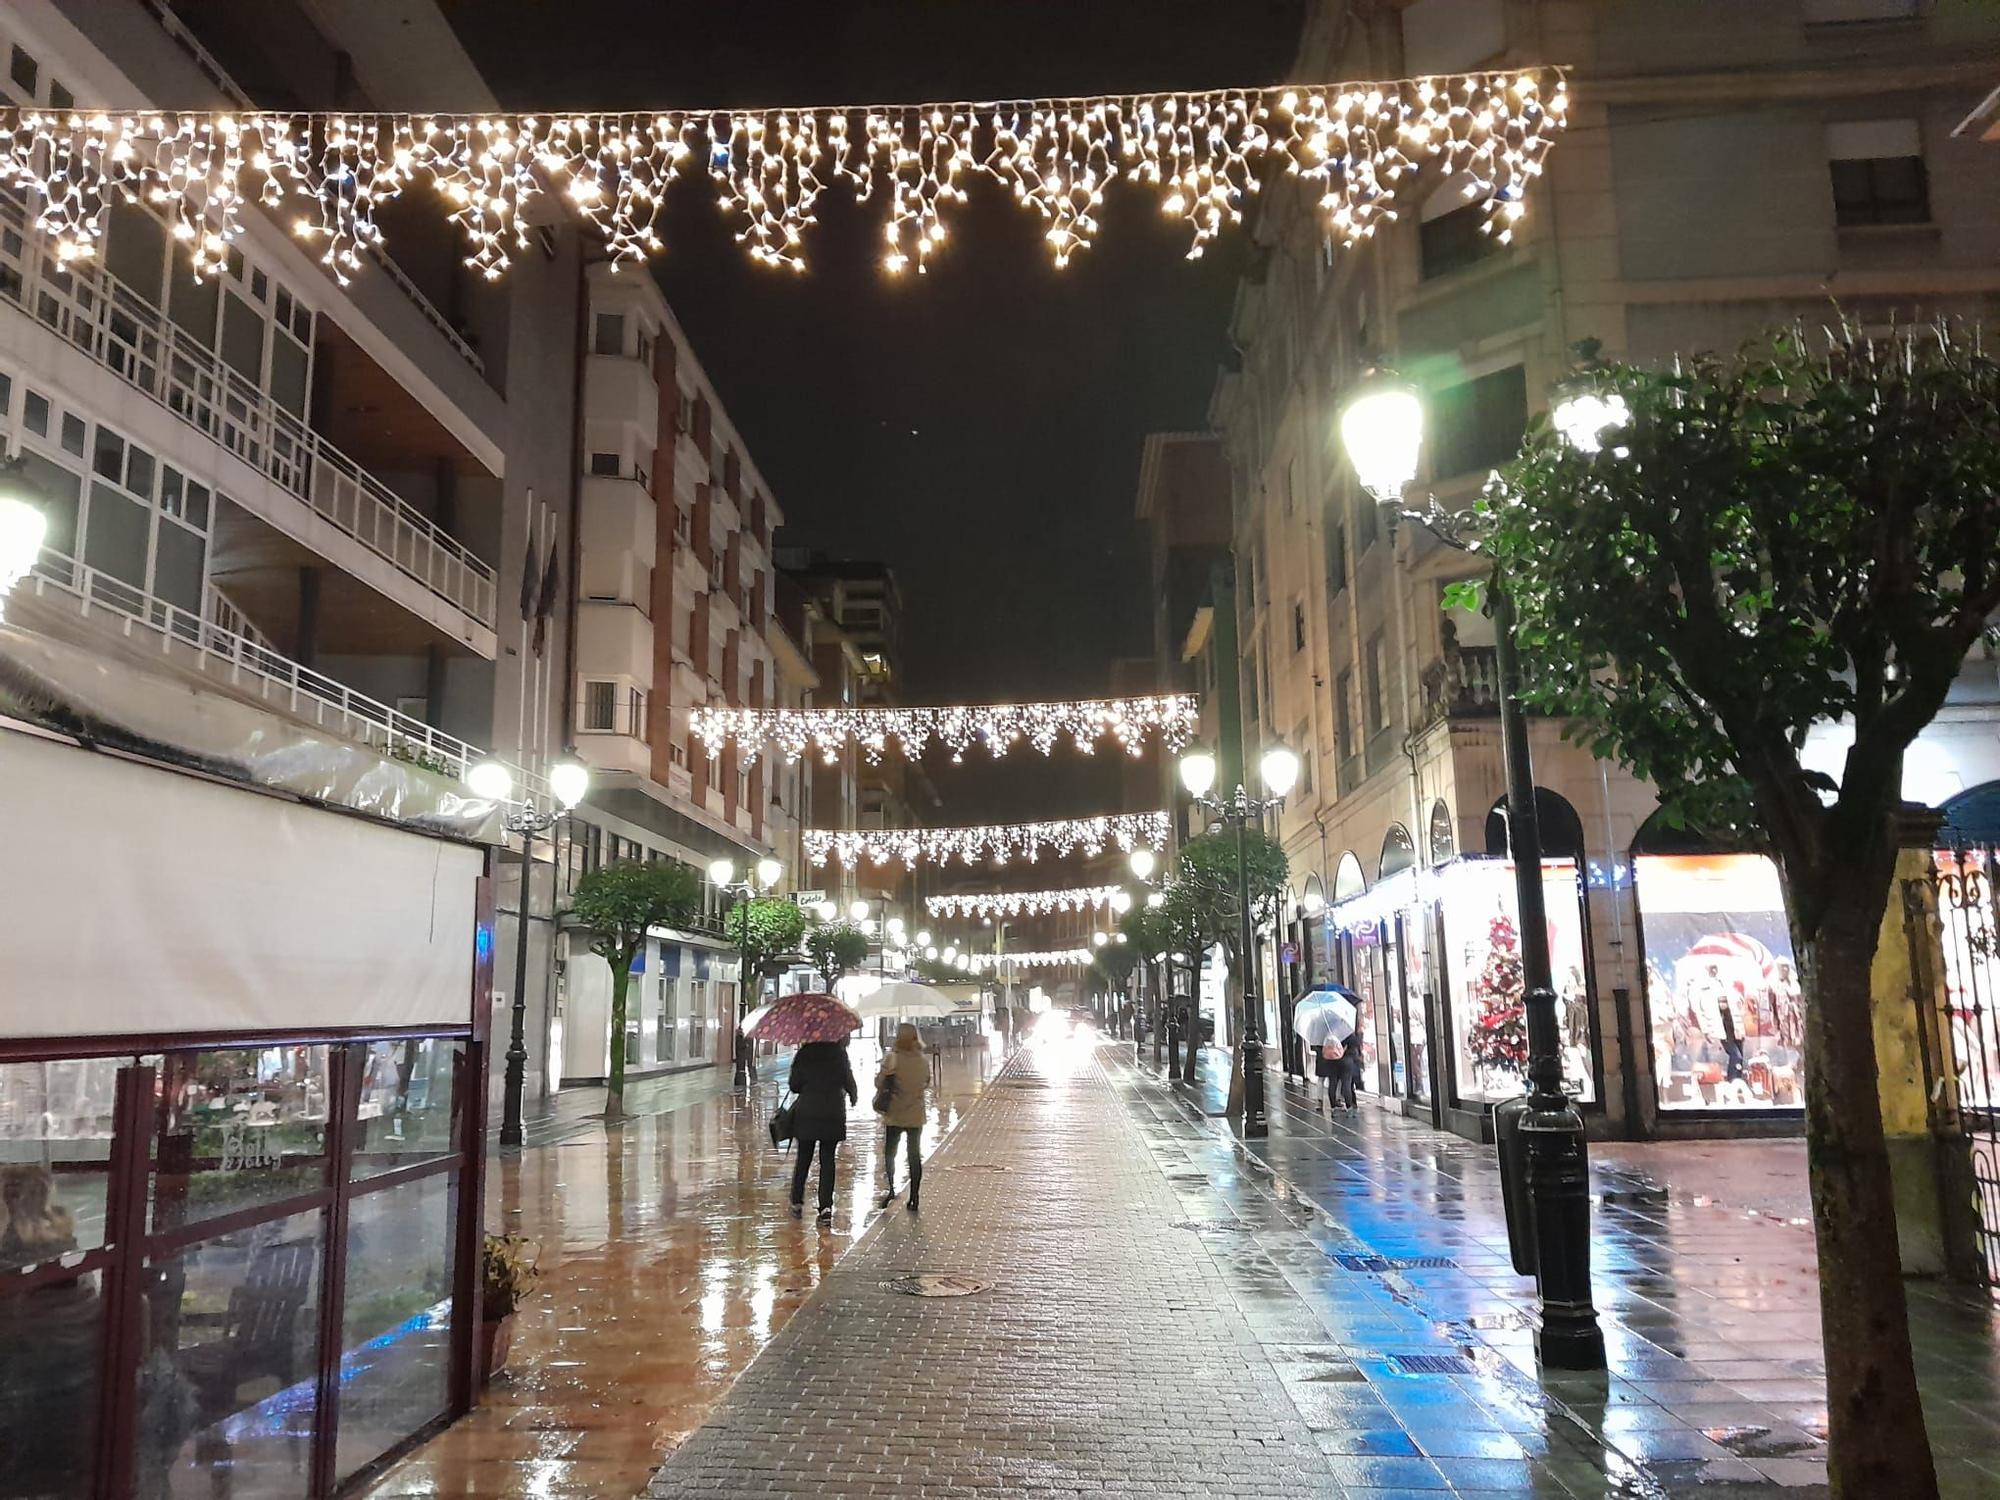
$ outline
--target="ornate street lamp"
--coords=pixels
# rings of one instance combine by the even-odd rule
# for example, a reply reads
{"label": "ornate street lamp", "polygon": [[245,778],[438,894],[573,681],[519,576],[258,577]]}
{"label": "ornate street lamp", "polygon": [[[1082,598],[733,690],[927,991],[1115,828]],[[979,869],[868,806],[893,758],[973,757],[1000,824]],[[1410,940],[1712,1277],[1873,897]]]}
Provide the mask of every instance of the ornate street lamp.
{"label": "ornate street lamp", "polygon": [[1239,937],[1238,962],[1241,969],[1242,1011],[1240,1042],[1244,1092],[1243,1130],[1246,1137],[1267,1136],[1259,1004],[1257,996],[1255,934],[1248,887],[1246,826],[1253,819],[1260,819],[1266,810],[1279,807],[1296,783],[1300,767],[1298,754],[1280,743],[1268,747],[1260,758],[1259,776],[1267,796],[1252,798],[1241,783],[1225,797],[1209,797],[1217,776],[1217,757],[1200,747],[1186,752],[1179,761],[1182,782],[1195,804],[1219,815],[1236,830]]}
{"label": "ornate street lamp", "polygon": [[[1534,1261],[1515,1268],[1536,1273],[1542,1307],[1536,1347],[1543,1363],[1561,1369],[1605,1369],[1604,1341],[1591,1298],[1589,1259],[1590,1212],[1587,1155],[1581,1115],[1562,1087],[1560,1025],[1550,966],[1541,864],[1541,843],[1526,722],[1520,701],[1520,678],[1512,600],[1497,572],[1490,582],[1507,790],[1508,829],[1515,874],[1529,1050],[1527,1096],[1496,1108],[1496,1132],[1506,1141],[1516,1126],[1526,1145],[1525,1189]],[[1451,547],[1475,553],[1482,550],[1477,518],[1446,511],[1429,495],[1422,510],[1406,509],[1403,495],[1416,476],[1423,433],[1423,408],[1414,391],[1380,372],[1368,372],[1358,384],[1339,417],[1340,435],[1358,479],[1380,504],[1391,522],[1413,520]],[[1597,452],[1604,434],[1628,419],[1622,399],[1581,386],[1561,390],[1551,420],[1565,440],[1585,451]],[[1513,1154],[1502,1145],[1501,1170],[1511,1183]]]}
{"label": "ornate street lamp", "polygon": [[[487,758],[466,769],[465,784],[475,797],[509,807],[503,814],[504,828],[522,836],[521,874],[518,897],[514,989],[511,1008],[510,1042],[505,1059],[501,1145],[519,1147],[523,1141],[523,1110],[527,1051],[525,1043],[526,991],[534,840],[582,801],[590,785],[589,771],[582,763],[567,755],[549,768],[547,782],[553,802],[544,808],[527,799],[513,803],[513,774],[504,763]],[[613,1038],[613,1045],[623,1046],[624,1038]]]}

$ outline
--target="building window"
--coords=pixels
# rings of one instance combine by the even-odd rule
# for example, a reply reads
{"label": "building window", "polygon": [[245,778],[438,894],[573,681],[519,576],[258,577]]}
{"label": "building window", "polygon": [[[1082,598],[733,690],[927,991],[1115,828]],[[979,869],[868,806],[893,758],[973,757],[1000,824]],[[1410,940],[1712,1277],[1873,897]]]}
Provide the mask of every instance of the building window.
{"label": "building window", "polygon": [[628,703],[629,721],[625,732],[636,738],[644,739],[646,704],[646,693],[636,688],[628,689]]}
{"label": "building window", "polygon": [[1353,675],[1351,670],[1344,670],[1338,674],[1335,697],[1336,741],[1340,757],[1344,762],[1354,754],[1353,694]]}
{"label": "building window", "polygon": [[622,355],[624,351],[624,318],[622,314],[598,314],[595,318],[593,352],[600,355]]}
{"label": "building window", "polygon": [[58,110],[72,109],[76,103],[74,97],[68,89],[52,80],[49,87],[49,103],[52,108]]}
{"label": "building window", "polygon": [[1364,555],[1376,542],[1379,529],[1378,505],[1371,495],[1357,488],[1358,507],[1354,527],[1357,543],[1357,551]]}
{"label": "building window", "polygon": [[1388,717],[1383,666],[1383,638],[1378,634],[1368,642],[1365,663],[1365,689],[1367,700],[1368,724],[1371,733],[1380,731],[1388,725]]}
{"label": "building window", "polygon": [[599,477],[619,477],[621,473],[621,460],[619,454],[606,452],[593,452],[590,457],[590,474]]}
{"label": "building window", "polygon": [[582,729],[594,732],[610,732],[615,726],[617,685],[610,681],[587,681],[584,685],[583,718]]}
{"label": "building window", "polygon": [[1914,119],[1835,122],[1827,126],[1828,157],[1836,223],[1841,226],[1924,224],[1931,222],[1927,177],[1918,125]]}
{"label": "building window", "polygon": [[[1427,201],[1419,228],[1419,262],[1421,279],[1429,280],[1483,261],[1503,248],[1494,234],[1485,231],[1488,216],[1485,204],[1480,200],[1465,201],[1461,187],[1451,182]],[[1431,215],[1431,204],[1438,204],[1440,212]]]}
{"label": "building window", "polygon": [[39,73],[37,61],[16,44],[11,50],[10,75],[13,82],[24,91],[31,102],[37,98]]}
{"label": "building window", "polygon": [[1495,467],[1510,460],[1518,453],[1527,422],[1527,399],[1524,367],[1515,365],[1436,392],[1431,403],[1437,435],[1433,473],[1440,480]]}
{"label": "building window", "polygon": [[1306,625],[1304,603],[1295,599],[1292,610],[1293,648],[1295,653],[1304,650],[1306,645]]}
{"label": "building window", "polygon": [[1326,528],[1326,540],[1325,545],[1327,576],[1330,595],[1337,595],[1345,589],[1347,582],[1346,533],[1345,525],[1338,521],[1330,521]]}
{"label": "building window", "polygon": [[686,746],[679,742],[671,742],[669,748],[669,755],[671,764],[684,770],[688,768],[688,756]]}

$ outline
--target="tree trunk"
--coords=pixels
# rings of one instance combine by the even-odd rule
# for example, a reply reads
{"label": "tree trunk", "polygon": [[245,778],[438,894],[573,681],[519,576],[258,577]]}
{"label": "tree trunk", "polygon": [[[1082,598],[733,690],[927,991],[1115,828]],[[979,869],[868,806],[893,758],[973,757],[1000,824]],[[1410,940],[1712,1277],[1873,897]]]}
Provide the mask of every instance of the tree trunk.
{"label": "tree trunk", "polygon": [[1804,1072],[1810,1180],[1818,1258],[1830,1430],[1829,1476],[1834,1500],[1893,1495],[1905,1500],[1937,1496],[1936,1479],[1914,1372],[1889,1163],[1882,1124],[1870,997],[1870,968],[1887,896],[1888,877],[1872,881],[1871,861],[1863,858],[1824,878],[1836,892],[1816,935],[1797,941],[1806,991]]}
{"label": "tree trunk", "polygon": [[626,1019],[630,961],[629,957],[623,964],[613,963],[612,985],[610,1054],[606,1104],[604,1118],[608,1121],[618,1121],[624,1118],[625,1050]]}

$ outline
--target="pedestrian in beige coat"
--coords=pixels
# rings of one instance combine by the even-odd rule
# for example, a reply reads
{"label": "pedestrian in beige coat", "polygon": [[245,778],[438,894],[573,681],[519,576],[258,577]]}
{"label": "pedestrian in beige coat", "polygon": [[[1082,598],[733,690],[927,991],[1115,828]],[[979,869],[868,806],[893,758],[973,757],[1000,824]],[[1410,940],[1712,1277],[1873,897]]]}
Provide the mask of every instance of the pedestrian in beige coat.
{"label": "pedestrian in beige coat", "polygon": [[907,1137],[908,1189],[907,1208],[917,1212],[922,1175],[921,1137],[926,1115],[926,1093],[932,1078],[931,1067],[914,1024],[906,1022],[899,1025],[893,1047],[885,1056],[877,1076],[877,1090],[889,1089],[887,1100],[879,1103],[885,1129],[883,1163],[884,1207],[898,1196],[894,1184],[895,1157],[900,1140]]}

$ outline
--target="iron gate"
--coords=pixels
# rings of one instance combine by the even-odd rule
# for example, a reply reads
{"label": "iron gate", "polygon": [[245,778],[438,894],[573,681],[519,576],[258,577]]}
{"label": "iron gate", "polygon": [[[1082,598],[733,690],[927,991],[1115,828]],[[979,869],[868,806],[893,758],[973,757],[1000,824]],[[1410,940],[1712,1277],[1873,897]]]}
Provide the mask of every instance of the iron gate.
{"label": "iron gate", "polygon": [[2000,1013],[2000,904],[2000,854],[1991,846],[1939,849],[1924,875],[1904,879],[1902,895],[1931,1129],[1937,1136],[1962,1138],[1967,1148],[1978,1211],[1979,1268],[1988,1287],[2000,1288]]}

